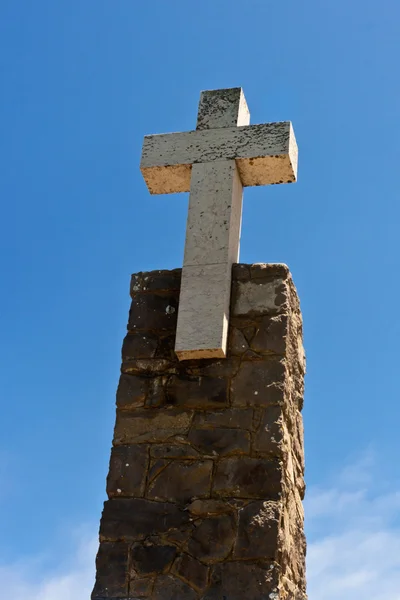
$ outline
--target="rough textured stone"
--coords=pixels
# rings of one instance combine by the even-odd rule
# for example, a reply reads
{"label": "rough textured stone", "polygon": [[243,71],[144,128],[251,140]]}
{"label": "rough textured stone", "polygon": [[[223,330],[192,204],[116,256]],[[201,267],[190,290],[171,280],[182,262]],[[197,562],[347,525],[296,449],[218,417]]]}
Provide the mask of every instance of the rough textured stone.
{"label": "rough textured stone", "polygon": [[[209,591],[202,596],[201,600],[220,600],[224,598],[227,600],[273,600],[280,599],[278,592],[278,578],[274,569],[268,569],[269,565],[262,567],[255,564],[248,564],[245,562],[227,562],[227,563],[214,566],[212,572],[211,583]],[[293,597],[293,600],[298,599]]]}
{"label": "rough textured stone", "polygon": [[287,315],[280,315],[273,317],[263,317],[251,343],[251,348],[256,352],[262,354],[273,354],[283,355],[286,350],[288,331],[288,319]]}
{"label": "rough textured stone", "polygon": [[130,598],[127,600],[132,600],[140,598],[151,598],[155,580],[152,578],[138,578],[136,572],[132,572],[133,578],[131,578],[129,586]]}
{"label": "rough textured stone", "polygon": [[[109,501],[105,504],[100,531],[102,548],[97,561],[97,581],[93,600],[172,600],[248,600],[306,600],[304,517],[301,499],[305,494],[302,408],[304,368],[302,344],[302,322],[296,293],[286,265],[251,265],[234,265],[232,306],[237,302],[238,284],[251,285],[255,295],[246,292],[245,297],[255,305],[246,312],[231,316],[227,359],[179,361],[173,353],[175,329],[160,329],[158,316],[154,316],[129,333],[124,343],[122,373],[117,396],[117,419],[108,480]],[[156,306],[151,296],[178,297],[180,271],[140,274],[132,279],[134,299],[140,295],[149,308]],[[266,304],[273,299],[266,309],[260,304],[264,288]]]}
{"label": "rough textured stone", "polygon": [[282,509],[281,503],[274,501],[257,501],[249,504],[239,511],[239,519],[237,539],[235,544],[234,557],[240,559],[269,559],[272,561],[277,559],[277,554],[280,549],[277,543]]}
{"label": "rough textured stone", "polygon": [[285,451],[284,444],[285,433],[284,428],[284,417],[282,409],[280,406],[269,406],[262,410],[260,425],[254,437],[253,449],[257,452],[264,453],[268,453],[272,455],[279,456]]}
{"label": "rough textured stone", "polygon": [[145,401],[147,391],[148,383],[147,379],[135,376],[122,374],[118,386],[116,403],[118,408],[123,409],[131,409],[143,406]]}
{"label": "rough textured stone", "polygon": [[162,270],[146,272],[140,272],[132,275],[131,280],[131,284],[130,291],[132,297],[139,292],[158,292],[162,291],[167,292],[179,292],[181,280],[181,269],[176,269],[174,270]]}
{"label": "rough textured stone", "polygon": [[184,377],[171,376],[167,384],[166,389],[167,401],[171,404],[184,407],[211,408],[220,408],[228,403],[228,384],[227,380],[223,378],[200,377],[182,378]]}
{"label": "rough textured stone", "polygon": [[248,430],[252,429],[253,417],[253,408],[247,408],[245,409],[228,409],[220,411],[206,412],[197,413],[194,418],[193,425],[201,427],[208,427],[212,428],[217,427],[236,428]]}
{"label": "rough textured stone", "polygon": [[126,543],[120,542],[116,543],[104,542],[100,544],[96,560],[97,577],[95,586],[93,591],[92,598],[122,598],[128,596],[128,575],[129,547]]}
{"label": "rough textured stone", "polygon": [[198,595],[196,591],[181,580],[171,575],[166,575],[164,576],[158,577],[155,585],[152,600],[198,600]]}
{"label": "rough textured stone", "polygon": [[108,541],[129,540],[136,541],[147,537],[151,535],[165,533],[171,529],[176,529],[186,525],[189,521],[189,514],[174,504],[161,502],[155,502],[143,499],[120,499],[113,499],[105,502],[100,529],[100,536],[101,540]]}
{"label": "rough textured stone", "polygon": [[183,553],[174,564],[173,571],[177,576],[196,590],[199,591],[203,590],[207,586],[208,580],[208,567],[188,554]]}
{"label": "rough textured stone", "polygon": [[147,442],[158,443],[163,442],[176,435],[187,433],[192,419],[192,413],[175,409],[165,410],[146,409],[142,410],[137,410],[132,413],[121,412],[117,412],[117,416],[114,435],[114,444],[129,444],[137,442]]}
{"label": "rough textured stone", "polygon": [[168,571],[174,560],[176,555],[176,547],[171,545],[155,545],[148,543],[150,544],[135,544],[131,549],[131,565],[138,577],[153,575],[157,575]]}
{"label": "rough textured stone", "polygon": [[158,346],[158,337],[154,334],[146,332],[135,333],[131,333],[126,336],[123,342],[122,351],[122,360],[124,361],[128,359],[154,358],[156,354]]}
{"label": "rough textured stone", "polygon": [[262,497],[270,499],[279,499],[282,492],[282,472],[279,462],[262,459],[243,457],[236,457],[222,460],[218,463],[213,485],[213,494],[217,496],[244,498],[253,498]]}
{"label": "rough textured stone", "polygon": [[213,562],[222,560],[226,558],[230,555],[235,539],[235,524],[232,515],[219,515],[209,518],[205,518],[195,530],[188,546],[189,553],[204,562]]}
{"label": "rough textured stone", "polygon": [[177,320],[178,294],[147,294],[139,293],[133,296],[129,316],[128,329],[132,331],[145,329],[150,330],[175,330]]}
{"label": "rough textured stone", "polygon": [[149,457],[148,447],[141,445],[133,445],[129,446],[120,446],[112,449],[109,472],[107,479],[107,492],[109,497],[140,496],[144,496],[147,469],[148,465]]}
{"label": "rough textured stone", "polygon": [[276,315],[284,311],[287,305],[287,286],[283,279],[272,280],[265,283],[261,280],[253,279],[255,280],[239,281],[235,282],[233,286],[232,305],[231,309],[233,316],[254,316]]}
{"label": "rough textured stone", "polygon": [[212,430],[204,429],[194,429],[192,428],[188,436],[188,441],[197,449],[201,452],[208,455],[216,455],[225,456],[239,454],[245,454],[250,452],[250,434],[246,431],[235,429],[216,429]]}
{"label": "rough textured stone", "polygon": [[184,503],[195,497],[206,497],[210,495],[210,491],[212,467],[212,461],[195,462],[161,461],[158,473],[149,484],[148,493],[148,497],[153,499]]}
{"label": "rough textured stone", "polygon": [[250,362],[243,362],[237,375],[232,379],[231,388],[231,401],[234,406],[244,406],[249,405],[256,406],[261,405],[263,406],[283,403],[284,399],[283,394],[283,386],[285,371],[285,365],[284,361],[270,358],[264,361]]}

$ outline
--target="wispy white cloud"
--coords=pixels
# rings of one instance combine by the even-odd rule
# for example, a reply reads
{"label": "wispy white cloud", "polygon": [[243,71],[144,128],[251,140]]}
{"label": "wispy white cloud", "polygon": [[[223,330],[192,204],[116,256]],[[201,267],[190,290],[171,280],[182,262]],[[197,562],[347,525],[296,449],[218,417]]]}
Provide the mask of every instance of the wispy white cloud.
{"label": "wispy white cloud", "polygon": [[312,488],[308,491],[305,507],[309,533],[307,566],[308,576],[308,591],[310,600],[353,600],[357,598],[364,600],[400,600],[400,527],[399,522],[400,500],[400,491],[392,481],[393,489],[389,490],[377,474],[379,470],[372,453],[369,452],[359,460],[346,466],[330,483]]}
{"label": "wispy white cloud", "polygon": [[94,530],[90,533],[86,527],[72,533],[76,545],[72,549],[71,555],[64,557],[57,568],[48,570],[46,566],[46,560],[44,556],[35,556],[10,564],[0,564],[1,597],[13,600],[60,600],[89,600],[94,582],[94,560],[97,549],[97,536]]}

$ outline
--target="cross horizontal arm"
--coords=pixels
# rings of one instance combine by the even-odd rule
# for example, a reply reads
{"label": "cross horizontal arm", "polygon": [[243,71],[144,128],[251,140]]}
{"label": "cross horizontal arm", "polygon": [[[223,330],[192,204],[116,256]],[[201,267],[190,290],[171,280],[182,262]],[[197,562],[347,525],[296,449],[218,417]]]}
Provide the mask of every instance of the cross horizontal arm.
{"label": "cross horizontal arm", "polygon": [[243,186],[252,186],[295,182],[297,174],[297,146],[291,122],[277,122],[264,124],[225,128],[146,136],[144,140],[141,162],[141,171],[151,194],[161,194],[190,191],[191,169],[193,164],[227,160],[235,160]]}

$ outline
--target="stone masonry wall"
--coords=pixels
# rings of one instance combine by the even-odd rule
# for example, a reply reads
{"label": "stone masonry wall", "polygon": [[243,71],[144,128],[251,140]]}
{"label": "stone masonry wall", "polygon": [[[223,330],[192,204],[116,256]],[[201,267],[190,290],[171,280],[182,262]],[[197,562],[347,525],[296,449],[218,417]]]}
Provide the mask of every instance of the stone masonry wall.
{"label": "stone masonry wall", "polygon": [[228,355],[226,359],[195,360],[179,362],[173,354],[181,270],[140,273],[132,276],[131,292],[132,300],[127,333],[122,350],[122,372],[117,393],[117,414],[107,487],[108,500],[104,506],[100,529],[100,546],[97,558],[97,579],[91,599],[158,600],[305,600],[305,540],[303,530],[304,463],[302,417],[304,358],[302,342],[302,322],[297,295],[286,265],[251,264],[233,266],[233,276]]}

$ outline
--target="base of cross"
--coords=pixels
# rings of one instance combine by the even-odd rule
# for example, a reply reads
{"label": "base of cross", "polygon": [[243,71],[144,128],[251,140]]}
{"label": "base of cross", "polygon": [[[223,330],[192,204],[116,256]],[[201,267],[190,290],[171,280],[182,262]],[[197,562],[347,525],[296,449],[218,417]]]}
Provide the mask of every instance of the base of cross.
{"label": "base of cross", "polygon": [[107,485],[108,497],[101,520],[96,582],[92,600],[125,600],[137,598],[152,600],[244,600],[305,600],[305,544],[302,499],[304,495],[304,464],[302,416],[304,365],[301,316],[297,294],[286,265],[258,264],[254,265],[234,264],[232,271],[232,287],[226,358],[193,359],[180,362],[174,353],[182,269],[141,273],[132,276],[132,299],[128,327],[122,350],[122,372],[117,393],[117,415]]}

